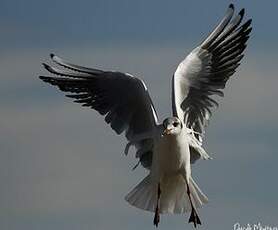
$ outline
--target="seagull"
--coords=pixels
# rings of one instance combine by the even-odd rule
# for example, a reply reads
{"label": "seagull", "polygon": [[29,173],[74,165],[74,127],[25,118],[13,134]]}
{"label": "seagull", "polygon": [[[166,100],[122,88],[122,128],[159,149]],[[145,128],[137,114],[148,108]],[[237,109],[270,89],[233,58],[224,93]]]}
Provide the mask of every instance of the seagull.
{"label": "seagull", "polygon": [[124,133],[128,143],[125,148],[125,155],[129,152],[131,146],[135,147],[138,163],[147,170],[148,174],[124,199],[131,205],[154,213],[153,224],[157,227],[160,221],[160,214],[170,213],[179,214],[190,212],[189,223],[193,223],[195,228],[202,223],[196,210],[208,202],[208,198],[201,190],[193,179],[191,173],[191,165],[199,159],[212,159],[203,148],[204,129],[207,125],[212,113],[212,109],[218,107],[218,103],[212,98],[216,95],[222,97],[227,80],[234,74],[241,61],[251,29],[251,19],[242,22],[245,12],[243,8],[234,16],[234,5],[230,4],[223,18],[210,34],[191,52],[187,56],[178,66],[172,77],[172,116],[167,118],[160,122],[145,83],[140,79],[130,74],[116,71],[108,71],[72,64],[53,54],[49,55],[56,66],[52,66],[43,63],[44,68],[54,76],[40,76],[41,80],[57,87],[62,91],[67,92],[67,96],[83,106],[92,108],[100,113],[111,127],[118,135]]}

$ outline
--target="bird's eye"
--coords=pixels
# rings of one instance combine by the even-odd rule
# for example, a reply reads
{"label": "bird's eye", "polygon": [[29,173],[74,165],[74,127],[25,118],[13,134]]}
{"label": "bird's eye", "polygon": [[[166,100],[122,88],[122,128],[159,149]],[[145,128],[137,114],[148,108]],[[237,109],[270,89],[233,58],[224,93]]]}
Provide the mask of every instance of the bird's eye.
{"label": "bird's eye", "polygon": [[175,122],[173,123],[174,127],[177,127],[179,123],[177,122]]}

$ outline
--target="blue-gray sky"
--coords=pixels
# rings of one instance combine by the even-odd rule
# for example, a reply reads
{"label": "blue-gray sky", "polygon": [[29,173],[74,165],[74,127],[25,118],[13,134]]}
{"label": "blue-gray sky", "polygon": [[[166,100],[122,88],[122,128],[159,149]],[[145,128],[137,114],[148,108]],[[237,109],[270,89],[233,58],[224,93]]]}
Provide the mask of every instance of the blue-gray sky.
{"label": "blue-gray sky", "polygon": [[[0,64],[1,74],[0,97],[0,184],[0,230],[22,230],[129,229],[152,229],[152,214],[131,207],[124,200],[124,195],[147,174],[143,169],[131,171],[135,161],[132,156],[124,157],[125,139],[114,134],[97,113],[73,103],[57,90],[39,81],[37,75],[46,74],[39,63],[49,61],[49,53],[53,52],[77,64],[130,72],[145,80],[161,119],[170,114],[170,78],[178,63],[202,40],[221,18],[230,2],[225,0],[209,1],[178,0],[168,1],[93,0],[89,1],[43,1],[39,0],[17,1],[0,0]],[[260,222],[265,225],[277,226],[278,190],[276,179],[278,158],[276,149],[278,104],[277,77],[277,48],[278,32],[276,22],[278,4],[275,0],[257,1],[234,1],[237,10],[245,6],[247,18],[252,17],[254,28],[245,57],[238,71],[226,86],[224,99],[219,99],[220,107],[214,113],[207,131],[205,147],[215,160],[199,162],[193,167],[193,174],[202,189],[208,196],[211,202],[199,211],[203,224],[199,229],[232,229],[235,222],[243,224]],[[160,229],[189,229],[188,216],[177,216],[167,215],[162,217]]]}

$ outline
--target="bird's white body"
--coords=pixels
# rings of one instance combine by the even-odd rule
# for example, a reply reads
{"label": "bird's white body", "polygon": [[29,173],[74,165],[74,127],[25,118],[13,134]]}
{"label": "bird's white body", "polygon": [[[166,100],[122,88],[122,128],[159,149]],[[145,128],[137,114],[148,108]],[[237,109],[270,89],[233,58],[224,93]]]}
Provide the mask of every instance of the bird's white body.
{"label": "bird's white body", "polygon": [[157,132],[154,144],[154,152],[152,161],[153,163],[148,176],[144,178],[142,182],[137,185],[126,197],[126,200],[132,205],[145,210],[151,211],[155,211],[157,200],[157,185],[160,184],[161,194],[159,212],[162,213],[183,213],[191,210],[190,202],[187,193],[186,181],[187,181],[191,190],[194,207],[200,207],[203,203],[207,203],[208,199],[201,191],[193,180],[191,176],[190,154],[186,128],[183,128],[179,134],[175,135],[161,135],[161,132]]}
{"label": "bird's white body", "polygon": [[[189,145],[186,139],[187,136],[183,128],[181,133],[177,135],[165,135],[157,137],[154,143],[154,147],[153,162],[150,173],[152,180],[158,182],[162,179],[167,176],[175,175],[179,174],[183,172],[187,169],[190,169],[190,158]],[[190,173],[188,171],[189,175],[190,177]]]}
{"label": "bird's white body", "polygon": [[77,103],[90,107],[105,116],[105,120],[117,134],[125,133],[128,143],[125,149],[127,155],[130,146],[134,145],[137,151],[136,156],[143,167],[149,170],[149,174],[126,196],[126,200],[133,206],[146,210],[155,212],[154,223],[157,227],[159,220],[159,213],[183,213],[191,210],[189,221],[195,225],[202,224],[197,214],[196,209],[208,201],[191,176],[191,165],[199,159],[211,159],[203,148],[202,143],[204,135],[204,129],[208,123],[213,108],[217,107],[218,103],[213,99],[213,95],[224,96],[223,91],[227,81],[235,72],[240,63],[251,29],[251,18],[241,25],[244,14],[244,8],[234,17],[234,5],[230,4],[223,19],[201,44],[194,49],[178,66],[172,78],[172,117],[167,118],[160,124],[153,104],[144,82],[133,75],[116,71],[105,71],[98,69],[85,67],[69,63],[53,54],[50,55],[52,60],[63,69],[52,67],[44,63],[44,67],[56,77],[40,76],[42,80],[57,87],[64,92],[70,92],[66,97],[74,98]]}

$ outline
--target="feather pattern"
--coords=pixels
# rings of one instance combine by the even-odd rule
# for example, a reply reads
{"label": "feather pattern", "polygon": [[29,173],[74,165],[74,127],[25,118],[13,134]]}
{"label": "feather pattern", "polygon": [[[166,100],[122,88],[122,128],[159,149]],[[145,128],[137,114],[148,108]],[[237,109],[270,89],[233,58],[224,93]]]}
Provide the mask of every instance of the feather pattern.
{"label": "feather pattern", "polygon": [[245,50],[247,41],[252,28],[250,27],[251,23],[251,19],[240,25],[245,13],[243,8],[233,19],[234,7],[231,3],[224,17],[218,25],[209,36],[182,61],[175,72],[172,81],[172,102],[173,114],[185,122],[187,127],[198,133],[193,135],[200,140],[204,133],[204,129],[211,115],[212,108],[218,107],[218,104],[212,96],[217,95],[223,97],[223,90],[229,77],[233,75],[238,67],[243,56],[243,51]]}
{"label": "feather pattern", "polygon": [[[44,69],[57,76],[39,76],[43,81],[58,87],[61,91],[68,92],[67,97],[74,99],[74,102],[79,103],[83,106],[89,107],[97,111],[102,115],[105,116],[105,120],[118,135],[125,131],[126,138],[132,143],[134,136],[153,130],[157,123],[157,115],[146,87],[143,81],[129,74],[111,71],[105,71],[84,67],[69,63],[51,53],[51,58],[56,64],[68,70],[56,68],[43,63]],[[152,154],[152,145],[153,141],[150,137],[136,141],[134,144],[140,153],[138,157],[144,167],[150,168],[151,161],[146,161]]]}

